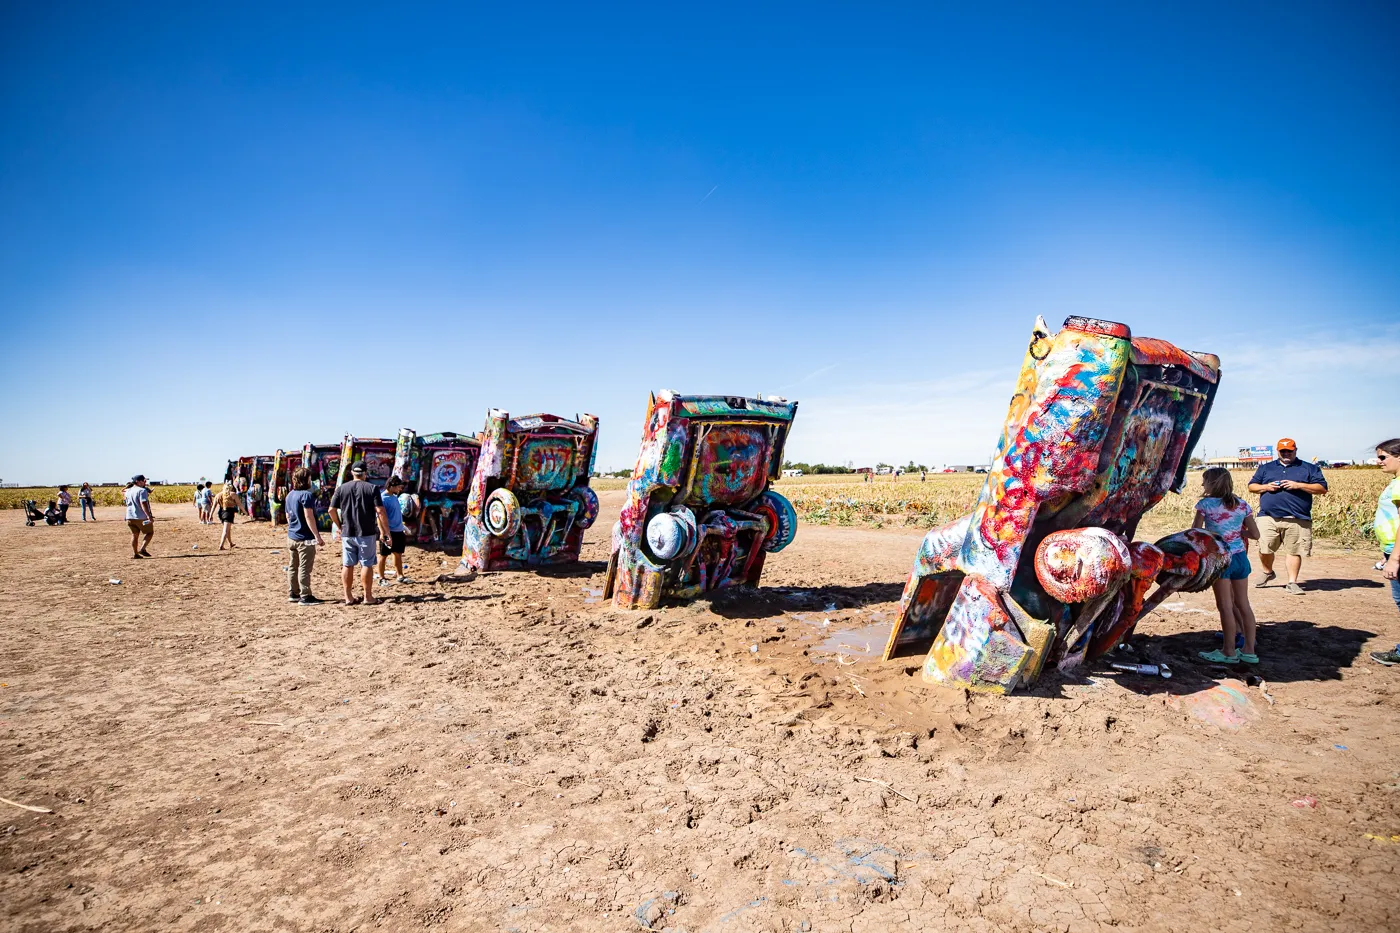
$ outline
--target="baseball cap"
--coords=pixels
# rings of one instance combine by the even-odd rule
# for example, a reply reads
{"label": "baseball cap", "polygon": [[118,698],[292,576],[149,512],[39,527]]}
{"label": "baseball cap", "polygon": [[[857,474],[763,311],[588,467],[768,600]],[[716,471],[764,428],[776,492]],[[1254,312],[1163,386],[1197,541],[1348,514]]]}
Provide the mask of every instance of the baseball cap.
{"label": "baseball cap", "polygon": [[1280,450],[1297,450],[1297,444],[1293,439],[1285,437],[1278,440],[1275,447]]}
{"label": "baseball cap", "polygon": [[352,474],[364,475],[366,471],[363,461],[358,461],[352,464],[351,469]]}
{"label": "baseball cap", "polygon": [[132,477],[131,482],[133,483],[145,481],[146,477],[142,474],[137,474]]}

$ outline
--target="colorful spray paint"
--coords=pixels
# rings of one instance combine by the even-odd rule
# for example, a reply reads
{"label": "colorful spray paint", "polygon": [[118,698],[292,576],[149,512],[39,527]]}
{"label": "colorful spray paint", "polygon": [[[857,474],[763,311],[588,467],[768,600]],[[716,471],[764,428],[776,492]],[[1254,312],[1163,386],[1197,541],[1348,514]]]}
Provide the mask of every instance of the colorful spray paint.
{"label": "colorful spray paint", "polygon": [[276,525],[287,525],[287,518],[283,505],[290,489],[292,472],[301,465],[303,453],[301,449],[284,450],[279,448],[274,454],[267,485],[268,493],[270,519]]}
{"label": "colorful spray paint", "polygon": [[1056,335],[1037,319],[987,481],[971,514],[930,532],[922,544],[901,600],[900,614],[884,655],[931,642],[922,673],[929,682],[1000,692],[1034,682],[1047,662],[1068,670],[1110,650],[1130,634],[1137,620],[1170,592],[1204,590],[1223,570],[1229,559],[1220,541],[1206,532],[1182,532],[1153,544],[1132,541],[1140,518],[1169,491],[1183,488],[1188,460],[1203,428],[1219,382],[1219,361],[1214,355],[1189,353],[1161,340],[1133,338],[1125,324],[1071,317]]}
{"label": "colorful spray paint", "polygon": [[270,516],[266,491],[274,459],[274,455],[245,455],[229,462],[229,467],[226,473],[226,482],[231,482],[239,497],[239,509],[255,520],[268,520]]}
{"label": "colorful spray paint", "polygon": [[258,521],[270,521],[272,517],[269,498],[272,483],[275,455],[259,455],[253,459],[252,473],[250,483],[246,493],[248,512],[251,518]]}
{"label": "colorful spray paint", "polygon": [[309,470],[313,497],[313,508],[318,527],[323,533],[333,530],[329,510],[329,503],[338,482],[342,446],[334,444],[318,445],[309,443],[303,446],[300,466]]}
{"label": "colorful spray paint", "polygon": [[400,429],[396,447],[393,473],[406,480],[406,489],[400,498],[405,501],[404,518],[408,538],[422,548],[449,551],[459,551],[464,537],[467,506],[476,465],[480,456],[481,442],[472,436],[448,432],[419,436],[412,429]]}
{"label": "colorful spray paint", "polygon": [[598,516],[598,499],[589,484],[593,469],[598,427],[597,417],[587,413],[571,421],[548,413],[512,419],[507,412],[493,409],[487,415],[478,459],[470,482],[461,565],[468,570],[484,571],[531,568],[577,562],[584,532]]}
{"label": "colorful spray paint", "polygon": [[798,404],[784,399],[678,395],[667,390],[650,396],[641,445],[620,517],[612,532],[612,548],[604,594],[622,608],[654,608],[665,598],[688,599],[726,587],[759,583],[766,553],[780,550],[796,537],[796,513],[789,502],[770,488],[773,478],[780,475],[783,450]]}
{"label": "colorful spray paint", "polygon": [[343,439],[338,467],[337,485],[351,480],[351,470],[357,461],[365,465],[365,480],[382,489],[393,470],[397,443],[395,439],[355,437],[347,434]]}

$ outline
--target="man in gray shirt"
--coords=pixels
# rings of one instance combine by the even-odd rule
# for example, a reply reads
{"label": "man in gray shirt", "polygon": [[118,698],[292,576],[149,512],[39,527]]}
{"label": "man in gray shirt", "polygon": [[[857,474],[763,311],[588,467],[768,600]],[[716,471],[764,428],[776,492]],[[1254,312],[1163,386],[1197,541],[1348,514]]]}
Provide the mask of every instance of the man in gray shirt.
{"label": "man in gray shirt", "polygon": [[378,601],[373,594],[373,577],[376,564],[376,543],[379,538],[390,540],[388,520],[377,488],[365,480],[365,465],[360,460],[351,466],[351,481],[338,486],[332,496],[329,510],[333,525],[342,538],[343,586],[346,605],[354,605],[362,601],[353,595],[354,567],[359,564],[364,593],[363,602],[367,605],[376,605]]}

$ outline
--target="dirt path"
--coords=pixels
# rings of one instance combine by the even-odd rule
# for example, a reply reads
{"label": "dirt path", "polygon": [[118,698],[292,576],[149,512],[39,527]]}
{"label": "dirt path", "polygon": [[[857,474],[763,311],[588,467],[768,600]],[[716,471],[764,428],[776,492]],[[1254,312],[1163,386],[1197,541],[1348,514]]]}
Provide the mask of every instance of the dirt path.
{"label": "dirt path", "polygon": [[[772,559],[760,592],[649,613],[616,612],[596,597],[618,493],[608,493],[576,575],[491,574],[469,584],[391,586],[384,607],[294,606],[285,602],[281,536],[266,525],[237,525],[238,551],[222,553],[188,507],[160,506],[154,561],[129,561],[118,510],[104,508],[99,525],[25,529],[19,513],[0,513],[0,544],[10,559],[0,595],[0,797],[53,810],[52,816],[0,804],[0,930],[400,930],[859,930],[1380,930],[1400,927],[1400,670],[1378,667],[1364,653],[1400,641],[1400,620],[1366,554],[1331,554],[1308,562],[1306,596],[1256,590],[1264,684],[1222,692],[1193,654],[1216,643],[1208,595],[1175,600],[1140,627],[1139,653],[1169,661],[1176,678],[1052,677],[1033,693],[998,699],[927,688],[917,676],[918,658],[876,661],[918,534],[803,526],[793,547]],[[1237,699],[1233,725],[1204,722],[1203,699]],[[317,564],[319,596],[338,591],[338,550]],[[410,573],[428,579],[441,570],[438,556],[410,551]]]}

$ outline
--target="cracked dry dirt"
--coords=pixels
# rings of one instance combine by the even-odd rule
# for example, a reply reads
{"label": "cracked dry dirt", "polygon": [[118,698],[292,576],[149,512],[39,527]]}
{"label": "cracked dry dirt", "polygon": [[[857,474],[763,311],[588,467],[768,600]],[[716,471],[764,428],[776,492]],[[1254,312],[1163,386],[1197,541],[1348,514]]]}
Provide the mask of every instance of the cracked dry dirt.
{"label": "cracked dry dirt", "polygon": [[[1239,686],[1258,717],[1234,730],[1193,717],[1190,704],[1224,674],[1189,660],[1214,642],[1208,594],[1179,599],[1140,625],[1136,653],[1173,664],[1171,683],[1129,676],[1048,677],[1034,692],[1001,699],[923,686],[916,656],[882,664],[877,654],[919,534],[803,526],[793,547],[771,559],[762,590],[644,614],[615,611],[596,597],[619,493],[608,493],[576,574],[491,574],[465,584],[395,586],[381,608],[287,605],[279,533],[265,525],[237,525],[240,550],[223,554],[189,507],[158,507],[157,560],[128,561],[118,510],[104,509],[100,525],[26,529],[18,512],[0,514],[0,538],[11,569],[0,589],[0,797],[53,810],[51,816],[0,804],[0,930],[125,930],[866,930],[1380,930],[1400,927],[1399,670],[1378,667],[1364,653],[1400,641],[1400,622],[1365,554],[1331,553],[1308,562],[1309,594],[1256,591],[1264,685]],[[339,549],[325,551],[315,573],[320,596],[335,596]],[[410,550],[410,572],[424,580],[443,570],[439,556]]]}

